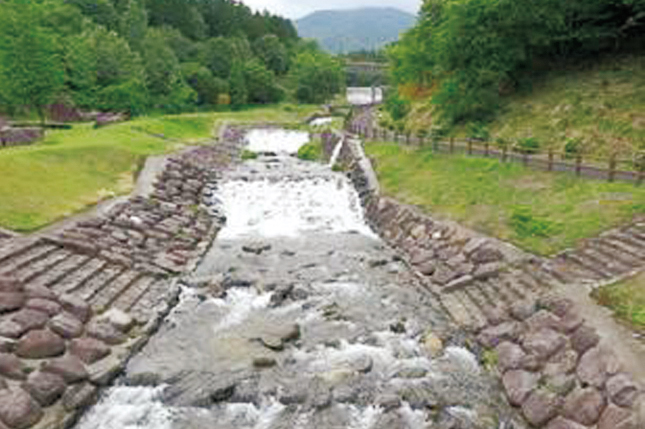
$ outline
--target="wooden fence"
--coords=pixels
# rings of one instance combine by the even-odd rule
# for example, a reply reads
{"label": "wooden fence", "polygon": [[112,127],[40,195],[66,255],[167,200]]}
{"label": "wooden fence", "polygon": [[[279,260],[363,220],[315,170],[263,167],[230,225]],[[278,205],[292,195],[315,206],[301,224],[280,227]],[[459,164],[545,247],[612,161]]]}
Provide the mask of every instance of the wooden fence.
{"label": "wooden fence", "polygon": [[491,143],[469,139],[465,140],[457,140],[451,137],[449,141],[438,141],[425,137],[414,136],[410,134],[401,134],[384,129],[361,127],[355,124],[349,124],[349,131],[360,136],[365,140],[380,141],[390,141],[423,147],[431,147],[436,153],[463,154],[500,159],[503,162],[516,162],[532,168],[548,171],[566,172],[597,179],[604,179],[610,181],[624,181],[634,183],[639,185],[645,181],[645,171],[637,171],[633,168],[635,162],[631,159],[626,159],[615,156],[606,159],[586,157],[582,154],[574,155],[551,151],[547,153],[534,153],[513,151],[509,148],[500,148]]}

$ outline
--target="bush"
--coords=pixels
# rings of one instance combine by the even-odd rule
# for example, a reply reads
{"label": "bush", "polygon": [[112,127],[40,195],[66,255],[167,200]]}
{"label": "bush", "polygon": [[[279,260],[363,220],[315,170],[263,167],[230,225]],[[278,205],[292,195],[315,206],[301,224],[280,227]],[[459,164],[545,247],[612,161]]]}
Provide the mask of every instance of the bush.
{"label": "bush", "polygon": [[538,140],[534,137],[528,137],[524,138],[518,139],[516,147],[517,151],[524,154],[533,154],[538,153],[540,148],[540,144]]}
{"label": "bush", "polygon": [[480,122],[473,122],[468,125],[468,137],[474,140],[486,142],[490,139],[490,133],[486,125]]}
{"label": "bush", "polygon": [[241,159],[244,160],[251,160],[256,159],[258,158],[258,154],[255,152],[254,152],[244,149],[241,155]]}
{"label": "bush", "polygon": [[546,219],[541,219],[533,215],[529,207],[518,207],[513,210],[510,223],[519,238],[538,237],[548,237],[555,234],[560,230],[559,225]]}
{"label": "bush", "polygon": [[320,142],[312,142],[303,146],[298,150],[297,157],[302,160],[309,161],[317,161],[322,159],[322,146]]}
{"label": "bush", "polygon": [[411,102],[401,97],[396,93],[391,93],[386,99],[385,103],[385,107],[387,111],[390,115],[393,120],[398,121],[406,117],[409,112],[411,107]]}
{"label": "bush", "polygon": [[569,138],[566,142],[564,148],[565,153],[567,157],[573,157],[581,153],[583,144],[582,140],[579,138]]}

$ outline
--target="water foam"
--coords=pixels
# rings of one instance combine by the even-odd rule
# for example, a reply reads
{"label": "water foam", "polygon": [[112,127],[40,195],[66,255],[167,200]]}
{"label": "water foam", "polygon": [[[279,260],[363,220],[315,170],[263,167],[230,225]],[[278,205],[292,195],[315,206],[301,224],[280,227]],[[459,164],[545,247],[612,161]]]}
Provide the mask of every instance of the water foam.
{"label": "water foam", "polygon": [[222,299],[215,299],[211,300],[212,303],[227,310],[226,314],[213,328],[216,333],[241,323],[251,314],[258,309],[266,308],[270,302],[272,294],[268,293],[260,294],[253,288],[232,288],[227,291],[226,297]]}
{"label": "water foam", "polygon": [[298,152],[301,147],[309,142],[310,138],[308,132],[277,129],[255,129],[250,131],[246,134],[247,150],[254,152],[268,152],[294,154]]}

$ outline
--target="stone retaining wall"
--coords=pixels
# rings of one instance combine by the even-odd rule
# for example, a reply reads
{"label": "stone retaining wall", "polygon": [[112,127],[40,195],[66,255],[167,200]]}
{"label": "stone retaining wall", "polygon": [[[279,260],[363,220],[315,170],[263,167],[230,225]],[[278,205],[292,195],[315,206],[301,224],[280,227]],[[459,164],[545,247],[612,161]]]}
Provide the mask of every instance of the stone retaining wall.
{"label": "stone retaining wall", "polygon": [[34,143],[44,137],[44,129],[35,127],[27,128],[13,128],[7,127],[0,130],[0,148],[4,147],[26,145]]}
{"label": "stone retaining wall", "polygon": [[51,236],[8,239],[9,243],[0,245],[0,429],[49,429],[70,427],[86,407],[95,402],[100,388],[109,384],[121,371],[128,359],[142,347],[177,301],[180,290],[176,276],[193,268],[225,221],[210,199],[220,171],[240,156],[243,133],[233,129],[222,132],[223,141],[216,145],[198,148],[172,158],[156,182],[154,191],[149,197],[135,197],[113,208],[107,215],[84,220]]}
{"label": "stone retaining wall", "polygon": [[[645,429],[645,396],[642,389],[622,367],[615,355],[607,346],[612,340],[602,342],[596,331],[587,324],[577,311],[572,301],[542,291],[529,299],[518,300],[509,306],[489,306],[480,309],[485,316],[478,326],[472,327],[478,341],[484,349],[485,362],[499,373],[502,386],[511,405],[519,408],[529,425],[539,428],[556,429]],[[466,229],[453,223],[434,219],[412,208],[380,195],[376,176],[358,140],[336,134],[324,136],[324,151],[328,156],[341,139],[346,138],[340,157],[360,195],[369,222],[385,241],[403,252],[411,266],[418,271],[428,287],[446,305],[445,297],[455,298],[451,292],[465,288],[473,282],[496,283],[516,270],[537,265],[541,261],[507,244]]]}

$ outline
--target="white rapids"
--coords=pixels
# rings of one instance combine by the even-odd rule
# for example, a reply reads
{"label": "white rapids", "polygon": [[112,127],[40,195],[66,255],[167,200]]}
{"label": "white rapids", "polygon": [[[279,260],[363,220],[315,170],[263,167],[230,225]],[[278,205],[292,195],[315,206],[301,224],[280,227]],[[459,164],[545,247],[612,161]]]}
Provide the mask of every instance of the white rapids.
{"label": "white rapids", "polygon": [[246,136],[247,145],[246,149],[252,152],[268,152],[294,154],[304,145],[308,143],[310,139],[308,132],[296,131],[277,129],[256,129],[248,132]]}

